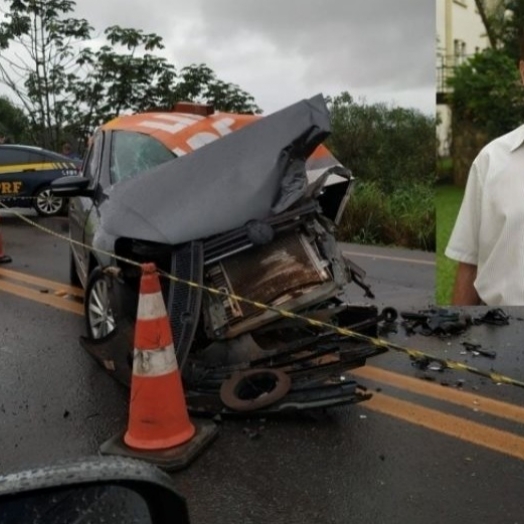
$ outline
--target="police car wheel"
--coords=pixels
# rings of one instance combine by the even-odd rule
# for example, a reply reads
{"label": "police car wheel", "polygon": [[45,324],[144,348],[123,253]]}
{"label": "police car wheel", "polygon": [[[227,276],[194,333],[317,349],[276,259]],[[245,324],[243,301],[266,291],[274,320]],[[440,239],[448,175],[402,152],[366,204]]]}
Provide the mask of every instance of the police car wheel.
{"label": "police car wheel", "polygon": [[34,207],[38,214],[42,216],[55,216],[61,214],[65,208],[66,202],[63,198],[53,195],[49,187],[45,187],[38,190],[34,195]]}
{"label": "police car wheel", "polygon": [[96,268],[90,275],[86,289],[84,301],[85,317],[88,337],[92,339],[100,339],[105,337],[112,333],[116,328],[116,322],[110,298],[110,280],[108,276],[104,274],[100,268]]}

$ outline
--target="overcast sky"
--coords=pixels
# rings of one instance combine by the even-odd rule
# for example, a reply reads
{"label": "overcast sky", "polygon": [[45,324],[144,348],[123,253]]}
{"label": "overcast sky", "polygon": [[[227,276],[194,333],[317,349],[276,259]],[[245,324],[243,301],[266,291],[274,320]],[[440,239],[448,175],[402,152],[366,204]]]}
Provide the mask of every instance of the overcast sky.
{"label": "overcast sky", "polygon": [[[355,99],[416,108],[432,116],[435,112],[435,45],[436,39],[435,0],[76,0],[77,6],[74,16],[87,19],[100,36],[109,25],[137,28],[162,35],[166,46],[163,54],[179,68],[195,63],[205,63],[214,70],[219,79],[236,84],[252,95],[266,114],[318,93],[335,96],[347,90]],[[5,86],[0,86],[0,94],[7,92]]]}
{"label": "overcast sky", "polygon": [[194,63],[205,63],[214,70],[220,79],[237,84],[254,96],[258,105],[267,113],[277,110],[298,100],[321,92],[333,96],[347,90],[357,99],[364,97],[370,104],[379,101],[419,109],[428,114],[435,114],[435,0],[77,0],[77,16],[87,18],[99,32],[113,24],[141,29],[161,35],[166,43],[166,54],[178,68]]}

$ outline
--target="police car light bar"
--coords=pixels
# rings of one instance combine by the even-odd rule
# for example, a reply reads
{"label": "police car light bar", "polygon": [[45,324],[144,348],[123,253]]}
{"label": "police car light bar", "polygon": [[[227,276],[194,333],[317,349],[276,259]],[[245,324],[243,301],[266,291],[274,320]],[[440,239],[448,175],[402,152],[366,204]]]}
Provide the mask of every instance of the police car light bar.
{"label": "police car light bar", "polygon": [[211,104],[199,104],[188,102],[178,102],[173,106],[173,111],[176,112],[192,114],[203,116],[208,116],[214,114],[214,106]]}

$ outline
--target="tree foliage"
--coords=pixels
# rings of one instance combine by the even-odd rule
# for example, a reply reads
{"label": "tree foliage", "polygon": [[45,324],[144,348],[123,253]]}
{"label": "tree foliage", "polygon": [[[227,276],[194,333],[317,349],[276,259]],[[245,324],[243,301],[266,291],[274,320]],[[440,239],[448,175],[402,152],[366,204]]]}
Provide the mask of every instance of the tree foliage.
{"label": "tree foliage", "polygon": [[472,57],[469,61],[457,67],[453,76],[450,80],[450,84],[453,88],[452,99],[454,119],[467,121],[473,124],[480,130],[485,131],[489,140],[508,132],[521,124],[524,111],[524,100],[519,72],[513,60],[503,50],[491,49],[486,49]]}
{"label": "tree foliage", "polygon": [[483,22],[492,48],[501,50],[516,63],[520,60],[519,41],[523,34],[524,30],[524,2],[521,0],[500,0],[488,2],[485,0],[475,0],[475,3]]}
{"label": "tree foliage", "polygon": [[90,45],[93,29],[87,20],[73,17],[76,4],[73,0],[0,0],[7,6],[4,19],[0,26],[0,80],[9,87],[21,103],[29,118],[34,141],[48,147],[57,148],[64,136],[85,137],[97,125],[125,111],[137,112],[153,108],[167,108],[181,100],[212,103],[220,110],[249,113],[260,113],[252,96],[233,84],[218,79],[213,71],[203,64],[184,67],[178,71],[166,58],[158,54],[164,49],[163,39],[159,35],[136,29],[111,26],[104,30],[105,44],[95,49]]}
{"label": "tree foliage", "polygon": [[73,12],[75,4],[72,0],[9,0],[4,2],[9,6],[4,15],[4,20],[0,25],[0,48],[2,52],[0,62],[0,77],[3,83],[8,86],[20,101],[31,123],[33,139],[46,147],[55,146],[64,122],[65,107],[70,103],[68,88],[68,83],[76,68],[75,47],[78,43],[89,39],[92,28],[86,20],[73,18],[69,15]]}
{"label": "tree foliage", "polygon": [[23,111],[17,107],[6,97],[0,97],[0,134],[16,142],[24,141],[28,138],[27,133],[29,129],[28,120]]}
{"label": "tree foliage", "polygon": [[386,191],[391,191],[401,186],[405,187],[415,183],[433,184],[435,177],[435,118],[424,114],[417,110],[398,107],[389,107],[383,103],[375,104],[358,103],[346,92],[328,101],[331,114],[332,135],[328,144],[335,155],[343,164],[351,169],[357,178],[376,182]]}

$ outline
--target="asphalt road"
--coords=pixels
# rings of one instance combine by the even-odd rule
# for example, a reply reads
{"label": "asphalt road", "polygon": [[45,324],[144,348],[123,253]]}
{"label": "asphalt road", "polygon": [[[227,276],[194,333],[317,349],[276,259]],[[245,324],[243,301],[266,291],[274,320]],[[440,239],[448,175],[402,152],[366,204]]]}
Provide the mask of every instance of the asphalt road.
{"label": "asphalt road", "polygon": [[[524,484],[524,390],[515,386],[497,385],[484,378],[464,372],[417,370],[403,353],[390,352],[372,360],[354,374],[374,395],[371,400],[356,406],[336,409],[325,415],[268,419],[226,420],[220,426],[220,437],[190,468],[173,476],[180,491],[187,497],[193,523],[225,522],[238,523],[439,523],[524,523],[521,495]],[[5,472],[65,458],[96,454],[100,444],[126,426],[128,392],[107,376],[81,349],[77,339],[83,328],[80,291],[67,287],[68,245],[13,218],[1,218],[0,227],[13,264],[0,268],[0,438],[0,471]],[[459,337],[446,339],[407,335],[401,325],[388,337],[395,342],[489,370],[494,370],[524,381],[522,340],[524,309],[507,309],[512,316],[509,327],[475,326]],[[354,261],[367,269],[378,303],[416,311],[432,303],[434,276],[433,260],[428,254],[346,245],[344,249]],[[462,354],[464,340],[480,341],[484,348],[498,350],[496,360]],[[66,232],[66,222],[59,219],[37,221],[57,232]],[[355,302],[362,300],[362,292],[355,287]],[[470,312],[478,316],[486,310],[475,309]]]}

